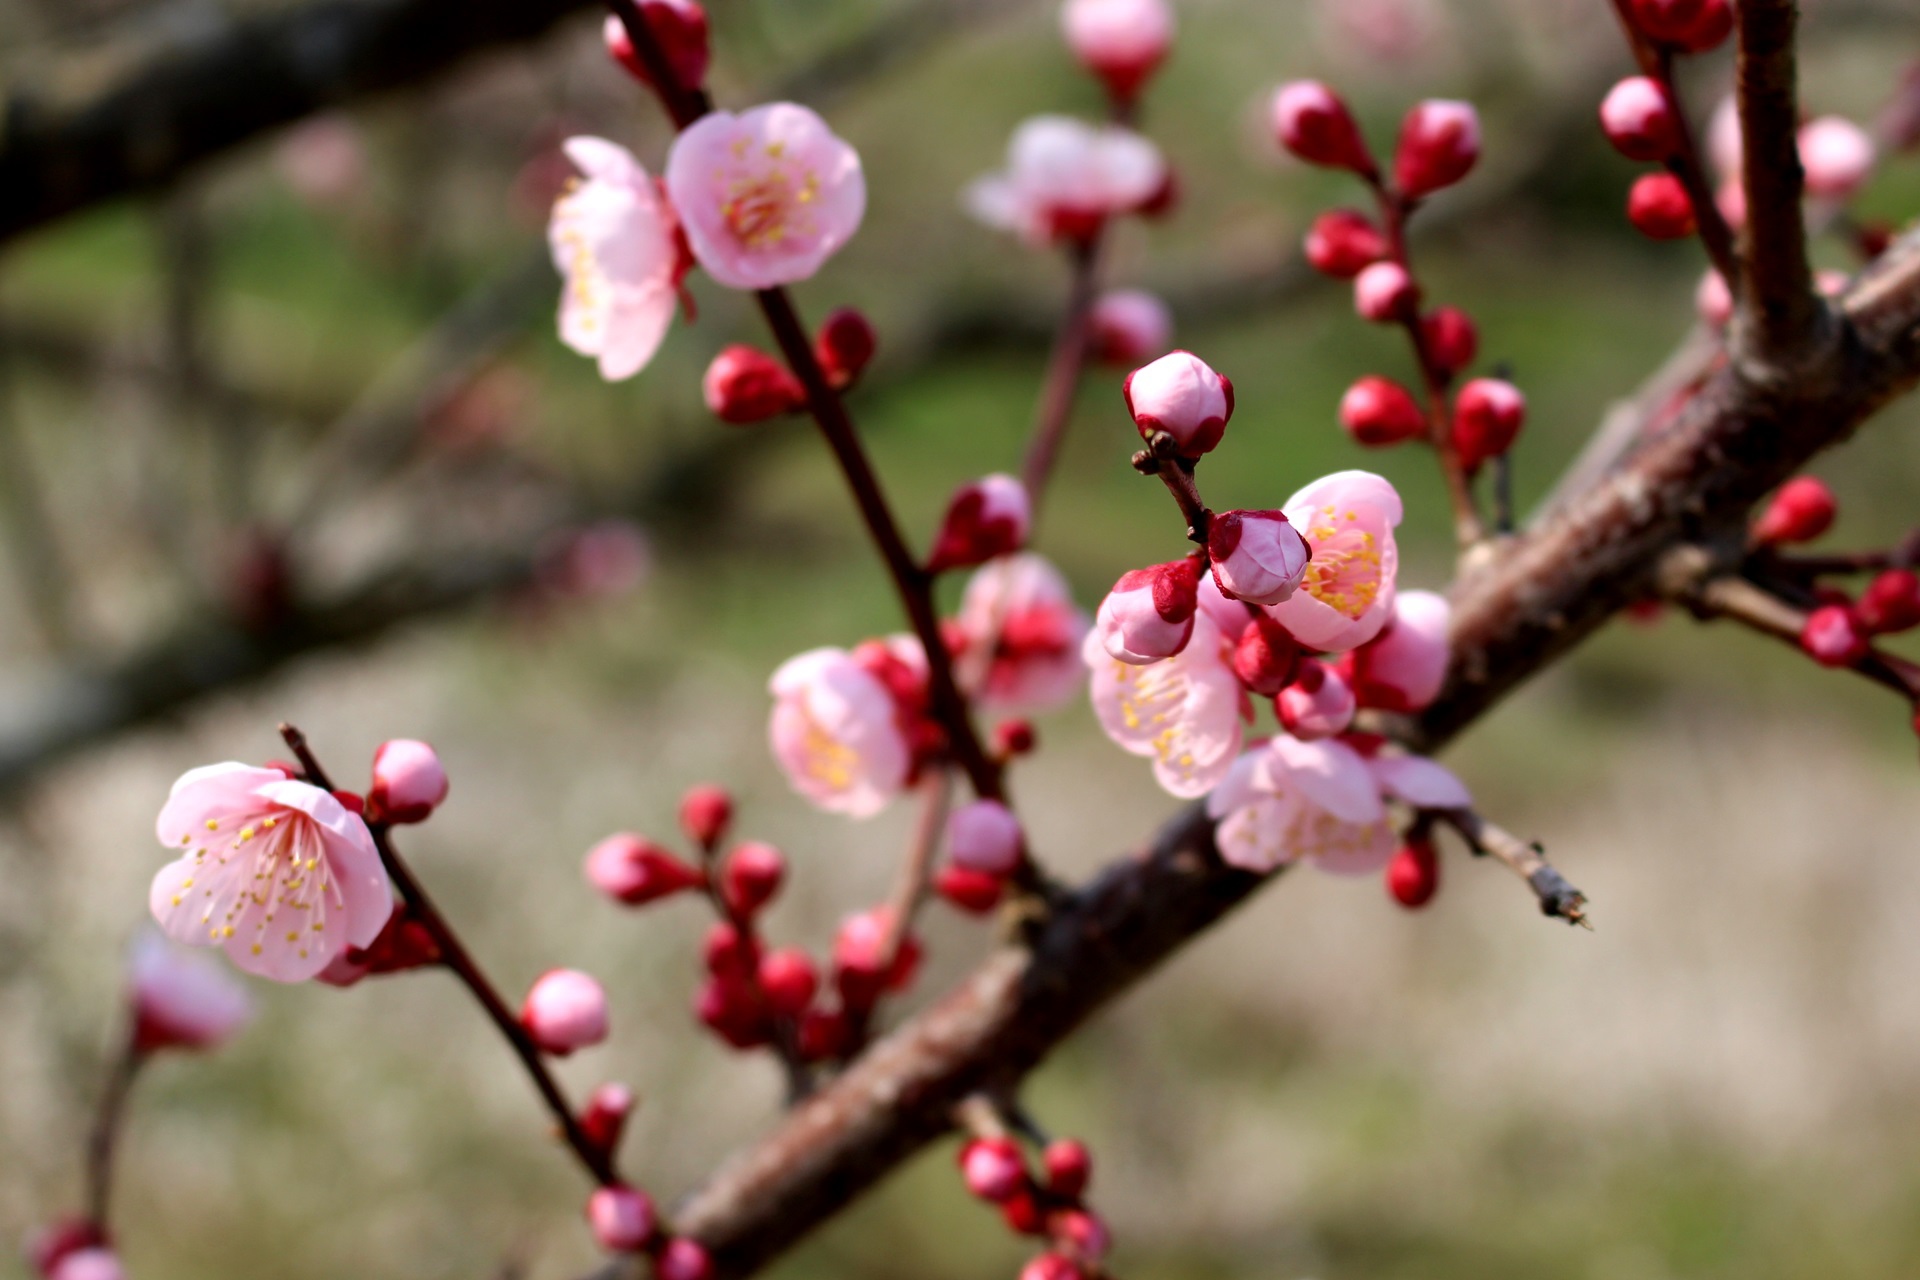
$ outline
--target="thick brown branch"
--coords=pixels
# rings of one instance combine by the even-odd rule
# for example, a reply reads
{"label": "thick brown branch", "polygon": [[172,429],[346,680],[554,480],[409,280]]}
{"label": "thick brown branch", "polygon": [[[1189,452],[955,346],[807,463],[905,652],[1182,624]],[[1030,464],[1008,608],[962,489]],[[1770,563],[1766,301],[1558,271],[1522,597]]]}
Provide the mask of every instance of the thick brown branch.
{"label": "thick brown branch", "polygon": [[1736,287],[1740,305],[1733,329],[1734,352],[1756,378],[1793,376],[1799,363],[1815,355],[1831,336],[1826,309],[1814,292],[1802,203],[1804,179],[1797,146],[1798,118],[1794,40],[1797,12],[1796,0],[1743,0],[1737,7],[1737,98],[1743,145],[1742,179],[1747,211],[1743,274]]}

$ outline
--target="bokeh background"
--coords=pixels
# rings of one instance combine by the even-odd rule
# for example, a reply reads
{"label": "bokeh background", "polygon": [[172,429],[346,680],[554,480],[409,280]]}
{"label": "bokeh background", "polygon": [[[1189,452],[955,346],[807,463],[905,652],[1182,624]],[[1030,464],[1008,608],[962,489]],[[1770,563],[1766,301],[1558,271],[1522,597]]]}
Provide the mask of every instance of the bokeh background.
{"label": "bokeh background", "polygon": [[[626,1079],[644,1095],[625,1152],[641,1182],[670,1197],[774,1119],[777,1071],[722,1051],[690,1018],[701,915],[690,903],[625,915],[592,896],[577,871],[585,847],[615,828],[669,836],[678,791],[707,778],[738,788],[742,833],[779,842],[796,868],[771,934],[820,946],[840,914],[882,896],[908,833],[908,805],[861,824],[821,817],[790,794],[764,751],[765,676],[787,654],[896,629],[895,606],[817,442],[799,422],[739,433],[706,417],[698,374],[721,344],[760,336],[742,301],[695,281],[701,313],[636,381],[610,387],[554,339],[540,233],[560,136],[600,132],[659,162],[660,114],[599,52],[596,17],[583,13],[540,42],[252,144],[158,195],[95,210],[9,245],[0,259],[0,650],[0,757],[0,1236],[18,1238],[76,1201],[81,1137],[119,1021],[120,964],[158,860],[150,820],[172,777],[197,762],[276,755],[275,722],[294,719],[346,780],[392,735],[433,740],[453,773],[452,799],[404,847],[506,988],[560,963],[600,973],[617,1003],[612,1042],[564,1065],[570,1084]],[[1372,883],[1290,874],[1063,1048],[1033,1079],[1029,1100],[1049,1126],[1091,1141],[1120,1274],[1145,1280],[1786,1280],[1920,1275],[1920,798],[1909,718],[1881,694],[1744,633],[1674,617],[1611,629],[1472,731],[1450,757],[1491,814],[1544,842],[1594,903],[1592,935],[1546,923],[1510,875],[1449,851],[1439,900],[1408,915]],[[1442,586],[1449,558],[1440,488],[1425,455],[1363,455],[1335,426],[1338,394],[1360,372],[1408,373],[1402,345],[1354,319],[1343,286],[1301,277],[1294,247],[1313,212],[1358,192],[1277,157],[1260,121],[1265,91],[1302,74],[1337,82],[1382,145],[1414,96],[1473,97],[1488,125],[1481,169],[1434,208],[1417,250],[1433,298],[1466,306],[1533,406],[1514,477],[1523,509],[1690,329],[1699,249],[1637,240],[1619,213],[1632,170],[1598,136],[1594,104],[1628,62],[1601,0],[1179,0],[1180,42],[1144,117],[1184,180],[1177,217],[1119,235],[1108,279],[1161,289],[1176,307],[1179,340],[1234,377],[1240,409],[1206,485],[1214,505],[1271,505],[1328,469],[1374,466],[1408,495],[1403,583]],[[593,1265],[577,1173],[549,1143],[526,1082],[449,980],[429,974],[338,990],[257,986],[259,1023],[217,1058],[164,1061],[142,1081],[124,1151],[117,1216],[123,1254],[140,1279],[570,1277]],[[907,526],[924,538],[955,482],[1018,460],[1065,270],[967,221],[956,196],[1028,113],[1101,109],[1059,44],[1051,1],[714,0],[715,88],[723,103],[798,92],[862,151],[872,200],[860,237],[797,296],[809,314],[857,303],[880,327],[883,356],[853,405]],[[175,641],[218,666],[220,627],[271,631],[288,602],[327,601],[399,566],[482,585],[395,621],[46,760],[34,732],[86,698],[88,676]],[[1026,1252],[963,1192],[940,1146],[773,1269],[786,1278],[1007,1277]],[[1178,547],[1164,496],[1132,473],[1116,372],[1090,374],[1038,540],[1090,605],[1118,573]],[[0,7],[0,87],[72,96],[252,9],[210,0],[6,0]],[[1076,876],[1132,847],[1175,805],[1074,704],[1040,722],[1045,750],[1015,777],[1038,855]],[[1910,5],[1807,3],[1805,103],[1871,120],[1920,46]],[[1819,467],[1844,501],[1835,547],[1885,543],[1920,513],[1920,414],[1897,406]],[[639,522],[649,551],[587,575],[525,560],[555,530],[613,514]],[[987,945],[984,928],[933,911],[924,1000]],[[1859,212],[1899,222],[1920,202],[1920,171],[1890,156]],[[1699,114],[1729,82],[1725,52],[1686,69]],[[888,57],[827,60],[886,23]]]}

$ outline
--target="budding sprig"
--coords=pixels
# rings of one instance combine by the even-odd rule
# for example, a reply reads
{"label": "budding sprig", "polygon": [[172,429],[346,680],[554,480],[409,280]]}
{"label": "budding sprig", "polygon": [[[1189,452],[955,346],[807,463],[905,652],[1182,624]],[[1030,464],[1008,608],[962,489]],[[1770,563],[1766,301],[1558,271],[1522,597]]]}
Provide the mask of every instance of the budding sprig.
{"label": "budding sprig", "polygon": [[[1087,1206],[1086,1195],[1093,1169],[1091,1154],[1083,1143],[1072,1139],[1049,1139],[1023,1111],[976,1094],[959,1105],[956,1117],[966,1135],[956,1157],[967,1190],[979,1199],[998,1208],[1010,1231],[1046,1241],[1049,1248],[1029,1261],[1020,1274],[1020,1280],[1111,1280],[1104,1263],[1112,1238],[1105,1221]],[[1022,1139],[1037,1147],[1041,1173],[1036,1177],[1029,1167]]]}
{"label": "budding sprig", "polygon": [[1354,382],[1340,401],[1339,416],[1344,429],[1361,445],[1380,448],[1422,439],[1436,451],[1453,506],[1457,539],[1464,548],[1481,543],[1486,533],[1471,481],[1489,461],[1502,467],[1525,420],[1525,400],[1516,387],[1501,378],[1474,378],[1459,389],[1449,412],[1448,391],[1477,354],[1478,334],[1469,315],[1452,306],[1423,309],[1423,294],[1407,245],[1407,225],[1425,198],[1464,179],[1481,152],[1481,128],[1475,109],[1466,102],[1430,100],[1417,103],[1405,116],[1389,173],[1375,159],[1344,100],[1317,80],[1284,84],[1272,98],[1272,120],[1279,145],[1310,164],[1353,172],[1370,190],[1378,223],[1357,210],[1337,209],[1320,214],[1306,235],[1305,250],[1309,263],[1324,274],[1353,281],[1355,310],[1366,321],[1401,327],[1406,334],[1422,381],[1422,399],[1394,380],[1369,374]]}

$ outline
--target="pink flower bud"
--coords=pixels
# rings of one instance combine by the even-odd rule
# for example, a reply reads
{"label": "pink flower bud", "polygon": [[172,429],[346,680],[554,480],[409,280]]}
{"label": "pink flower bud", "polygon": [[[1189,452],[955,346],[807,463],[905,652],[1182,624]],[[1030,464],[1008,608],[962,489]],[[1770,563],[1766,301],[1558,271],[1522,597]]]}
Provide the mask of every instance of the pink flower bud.
{"label": "pink flower bud", "polygon": [[837,389],[844,389],[854,384],[877,350],[877,335],[865,315],[856,308],[844,307],[830,312],[822,323],[815,340],[815,356],[830,384]]}
{"label": "pink flower bud", "polygon": [[749,842],[736,847],[726,858],[721,871],[721,889],[723,898],[733,910],[743,916],[751,917],[776,895],[783,879],[786,867],[784,857],[777,848],[763,842]]}
{"label": "pink flower bud", "polygon": [[1297,676],[1300,659],[1300,645],[1286,629],[1268,615],[1260,613],[1249,620],[1235,644],[1231,665],[1242,686],[1255,695],[1271,697],[1280,693]]}
{"label": "pink flower bud", "polygon": [[1452,608],[1444,597],[1428,591],[1401,591],[1395,596],[1392,619],[1378,637],[1350,653],[1343,672],[1361,706],[1406,714],[1422,710],[1437,697],[1444,680],[1450,656],[1448,633]]}
{"label": "pink flower bud", "polygon": [[1103,600],[1096,614],[1095,627],[1107,652],[1118,661],[1141,666],[1180,653],[1192,633],[1200,572],[1197,558],[1188,558],[1127,572]]}
{"label": "pink flower bud", "polygon": [[373,782],[367,798],[375,819],[392,823],[410,823],[422,821],[445,799],[449,788],[448,777],[431,745],[415,740],[397,739],[385,742],[377,749],[373,763]]}
{"label": "pink flower bud", "polygon": [[1696,231],[1696,220],[1691,202],[1683,186],[1677,178],[1666,172],[1644,174],[1630,188],[1627,204],[1627,218],[1637,230],[1652,239],[1667,240],[1688,237]]}
{"label": "pink flower bud", "polygon": [[1446,100],[1428,100],[1416,104],[1404,118],[1395,155],[1394,171],[1396,184],[1405,197],[1417,199],[1460,181],[1475,165],[1481,149],[1481,129],[1477,113],[1470,103]]}
{"label": "pink flower bud", "polygon": [[1733,300],[1726,282],[1717,270],[1710,268],[1703,275],[1695,293],[1696,312],[1702,321],[1715,328],[1725,326],[1731,318],[1733,310]]}
{"label": "pink flower bud", "polygon": [[[697,89],[703,84],[710,57],[707,16],[701,6],[691,0],[639,0],[638,8],[656,42],[660,45],[679,85],[685,89]],[[652,84],[652,77],[639,57],[624,26],[617,17],[609,16],[602,32],[609,54],[629,73],[644,83]]]}
{"label": "pink flower bud", "polygon": [[1170,50],[1174,32],[1174,17],[1165,0],[1068,0],[1061,11],[1064,39],[1080,64],[1103,81],[1115,102],[1130,103]]}
{"label": "pink flower bud", "polygon": [[818,987],[818,972],[812,959],[802,948],[790,947],[769,952],[760,962],[758,978],[768,1005],[776,1014],[790,1018],[802,1015],[811,1003]]}
{"label": "pink flower bud", "polygon": [[1172,318],[1164,302],[1145,290],[1130,289],[1105,292],[1095,302],[1089,314],[1091,356],[1105,364],[1124,367],[1136,367],[1166,352],[1171,341]]}
{"label": "pink flower bud", "polygon": [[608,1034],[608,1012],[605,991],[594,977],[576,970],[556,969],[543,974],[528,991],[519,1019],[536,1045],[545,1052],[559,1057],[602,1042]]}
{"label": "pink flower bud", "polygon": [[678,812],[680,828],[694,843],[704,849],[710,849],[722,839],[732,819],[733,803],[730,793],[718,784],[696,784],[683,793]]}
{"label": "pink flower bud", "polygon": [[657,1214],[652,1200],[646,1193],[625,1185],[602,1186],[592,1193],[587,1203],[586,1214],[597,1242],[606,1251],[614,1253],[636,1252],[643,1248],[653,1236],[657,1226]]}
{"label": "pink flower bud", "polygon": [[1306,741],[1332,737],[1342,733],[1351,725],[1357,706],[1353,691],[1335,671],[1321,660],[1309,658],[1301,661],[1296,679],[1275,697],[1275,709],[1282,725],[1293,737]]}
{"label": "pink flower bud", "polygon": [[1019,821],[1005,805],[996,800],[982,799],[958,807],[948,817],[946,832],[948,857],[955,865],[999,877],[1010,875],[1020,863],[1024,848],[1024,837]]}
{"label": "pink flower bud", "polygon": [[1004,1202],[1026,1186],[1027,1173],[1019,1147],[1011,1138],[970,1139],[961,1150],[960,1161],[963,1177],[970,1192],[978,1198],[995,1203]]}
{"label": "pink flower bud", "polygon": [[1405,908],[1418,909],[1430,901],[1437,891],[1439,882],[1439,867],[1437,851],[1429,839],[1410,839],[1395,852],[1385,869],[1384,879],[1390,895]]}
{"label": "pink flower bud", "polygon": [[127,969],[137,1045],[143,1053],[171,1049],[206,1051],[225,1043],[251,1020],[254,1006],[247,991],[228,970],[203,955],[173,946],[153,933],[142,933],[134,944]]}
{"label": "pink flower bud", "polygon": [[1424,436],[1428,430],[1425,414],[1409,391],[1397,382],[1379,375],[1365,375],[1352,384],[1340,401],[1339,414],[1342,425],[1358,443],[1371,447],[1384,447]]}
{"label": "pink flower bud", "polygon": [[1363,213],[1339,207],[1320,214],[1311,225],[1304,241],[1304,252],[1309,264],[1319,271],[1334,278],[1349,279],[1386,256],[1389,247],[1383,234]]}
{"label": "pink flower bud", "polygon": [[1751,538],[1758,545],[1786,545],[1813,541],[1828,531],[1837,516],[1837,503],[1830,489],[1814,476],[1799,476],[1790,480],[1778,490],[1752,528]]}
{"label": "pink flower bud", "polygon": [[1472,320],[1461,308],[1442,305],[1421,319],[1422,336],[1429,357],[1443,377],[1451,378],[1470,366],[1478,352],[1478,333]]}
{"label": "pink flower bud", "polygon": [[1082,1272],[1071,1260],[1059,1254],[1049,1252],[1038,1255],[1028,1262],[1021,1272],[1018,1280],[1083,1280]]}
{"label": "pink flower bud", "polygon": [[1231,382],[1188,351],[1176,350],[1130,373],[1122,386],[1126,404],[1143,438],[1150,438],[1155,431],[1165,431],[1173,437],[1181,454],[1195,459],[1217,446],[1235,407]]}
{"label": "pink flower bud", "polygon": [[1086,1190],[1091,1180],[1092,1164],[1090,1152],[1084,1144],[1074,1139],[1057,1139],[1046,1146],[1042,1157],[1048,1189],[1054,1194],[1069,1200],[1079,1200]]}
{"label": "pink flower bud", "polygon": [[1814,119],[1801,127],[1798,134],[1798,150],[1805,177],[1805,189],[1810,196],[1840,200],[1851,197],[1866,183],[1875,163],[1875,147],[1869,135],[1855,123],[1840,116],[1825,116]]}
{"label": "pink flower bud", "polygon": [[1083,1209],[1070,1209],[1054,1215],[1053,1228],[1058,1237],[1064,1240],[1079,1259],[1096,1264],[1105,1257],[1111,1245],[1111,1235],[1105,1224],[1098,1216]]}
{"label": "pink flower bud", "polygon": [[1800,647],[1817,662],[1827,667],[1845,667],[1857,662],[1866,656],[1869,650],[1867,634],[1846,605],[1830,604],[1814,609],[1808,616],[1799,640]]}
{"label": "pink flower bud", "polygon": [[1364,268],[1354,279],[1354,303],[1356,312],[1364,319],[1378,323],[1394,322],[1409,317],[1419,303],[1419,290],[1410,273],[1395,261],[1380,261]]}
{"label": "pink flower bud", "polygon": [[125,1272],[116,1254],[104,1246],[76,1250],[65,1255],[48,1273],[48,1280],[125,1280]]}
{"label": "pink flower bud", "polygon": [[70,1218],[53,1222],[33,1235],[26,1247],[27,1261],[38,1276],[46,1277],[68,1257],[82,1251],[99,1249],[105,1246],[105,1237],[99,1225],[88,1219]]}
{"label": "pink flower bud", "polygon": [[950,865],[941,869],[935,876],[934,889],[957,909],[969,914],[980,915],[992,910],[1003,897],[1006,882],[1003,877],[957,865]]}
{"label": "pink flower bud", "polygon": [[863,1007],[870,1006],[883,991],[901,989],[908,985],[917,969],[920,957],[919,944],[909,935],[902,939],[891,969],[886,968],[885,944],[892,918],[891,908],[877,907],[850,916],[843,920],[835,939],[833,955],[835,981],[843,1000],[852,1005]]}
{"label": "pink flower bud", "polygon": [[602,1150],[611,1153],[617,1148],[628,1118],[636,1103],[636,1097],[628,1086],[614,1081],[595,1087],[580,1115],[580,1126],[592,1143]]}
{"label": "pink flower bud", "polygon": [[1500,379],[1478,378],[1466,383],[1456,396],[1454,407],[1453,441],[1462,465],[1470,474],[1491,458],[1504,455],[1512,446],[1525,421],[1526,403],[1523,394],[1510,383]]}
{"label": "pink flower bud", "polygon": [[597,843],[587,854],[584,868],[587,882],[608,897],[627,906],[638,906],[701,885],[703,875],[651,841],[628,833],[619,833]]}
{"label": "pink flower bud", "polygon": [[1878,634],[1898,633],[1920,626],[1920,576],[1908,569],[1898,568],[1883,571],[1872,580],[1856,605],[1856,618],[1868,631]]}
{"label": "pink flower bud", "polygon": [[1225,596],[1255,604],[1275,604],[1291,596],[1305,575],[1311,556],[1311,547],[1280,510],[1235,510],[1216,514],[1209,524],[1208,550],[1215,582]]}
{"label": "pink flower bud", "polygon": [[655,1262],[656,1280],[711,1280],[713,1264],[707,1249],[697,1241],[687,1237],[676,1237],[666,1244]]}
{"label": "pink flower bud", "polygon": [[994,473],[962,486],[951,499],[940,530],[935,539],[927,567],[932,572],[975,566],[1022,548],[1030,528],[1030,501],[1023,482],[1007,474]]}
{"label": "pink flower bud", "polygon": [[734,344],[723,349],[711,362],[703,378],[703,395],[708,408],[721,420],[736,425],[750,425],[799,410],[805,403],[805,390],[793,375],[773,357],[746,344]]}
{"label": "pink flower bud", "polygon": [[1272,99],[1271,113],[1273,128],[1282,147],[1311,164],[1347,169],[1363,174],[1374,173],[1376,166],[1344,101],[1327,86],[1319,81],[1301,80],[1281,85]]}
{"label": "pink flower bud", "polygon": [[1642,161],[1662,161],[1675,152],[1679,142],[1679,121],[1669,96],[1658,82],[1648,76],[1633,76],[1619,81],[1609,92],[1600,107],[1600,120],[1606,136],[1619,152],[1630,159]]}

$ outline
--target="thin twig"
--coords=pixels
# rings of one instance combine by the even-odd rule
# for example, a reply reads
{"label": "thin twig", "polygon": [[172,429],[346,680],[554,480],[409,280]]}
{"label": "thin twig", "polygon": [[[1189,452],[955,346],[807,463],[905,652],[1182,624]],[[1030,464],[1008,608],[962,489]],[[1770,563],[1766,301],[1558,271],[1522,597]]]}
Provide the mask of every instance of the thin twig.
{"label": "thin twig", "polygon": [[[368,823],[380,856],[403,901],[437,944],[442,963],[460,979],[519,1058],[553,1116],[568,1146],[591,1176],[603,1186],[621,1182],[611,1152],[588,1137],[567,1098],[546,1065],[543,1054],[495,989],[394,847],[386,823]],[[332,791],[333,784],[311,750],[303,734],[291,724],[281,724],[280,734],[314,785]]]}
{"label": "thin twig", "polygon": [[1592,926],[1585,913],[1586,897],[1545,860],[1539,844],[1525,841],[1470,810],[1435,811],[1437,817],[1458,832],[1476,854],[1493,856],[1526,882],[1538,899],[1542,913],[1591,930]]}
{"label": "thin twig", "polygon": [[84,1202],[88,1221],[103,1233],[109,1221],[114,1159],[124,1119],[126,1104],[133,1084],[147,1056],[140,1048],[134,1030],[130,1027],[105,1081],[86,1149]]}
{"label": "thin twig", "polygon": [[1036,518],[1068,426],[1090,345],[1090,319],[1105,228],[1103,224],[1088,241],[1073,243],[1068,251],[1072,274],[1067,300],[1050,355],[1021,475]]}

